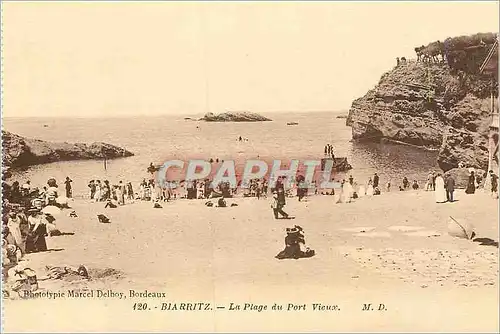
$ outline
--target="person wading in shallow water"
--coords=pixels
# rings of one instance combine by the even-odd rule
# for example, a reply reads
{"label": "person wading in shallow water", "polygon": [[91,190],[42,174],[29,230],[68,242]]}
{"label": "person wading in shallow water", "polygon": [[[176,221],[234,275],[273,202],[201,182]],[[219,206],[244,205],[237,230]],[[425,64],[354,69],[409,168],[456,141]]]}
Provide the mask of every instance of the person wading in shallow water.
{"label": "person wading in shallow water", "polygon": [[274,215],[275,219],[279,219],[279,214],[281,214],[284,219],[288,219],[289,215],[285,212],[284,213],[283,208],[286,204],[285,195],[283,188],[279,187],[273,194],[273,202],[271,207],[273,208]]}

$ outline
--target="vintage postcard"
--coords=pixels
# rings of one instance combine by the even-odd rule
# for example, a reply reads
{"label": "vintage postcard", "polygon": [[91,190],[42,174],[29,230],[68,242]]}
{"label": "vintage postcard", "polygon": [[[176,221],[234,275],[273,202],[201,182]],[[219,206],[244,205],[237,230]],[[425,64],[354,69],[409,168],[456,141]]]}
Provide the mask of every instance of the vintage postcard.
{"label": "vintage postcard", "polygon": [[499,332],[498,71],[499,1],[471,2],[234,1],[2,1],[2,332]]}

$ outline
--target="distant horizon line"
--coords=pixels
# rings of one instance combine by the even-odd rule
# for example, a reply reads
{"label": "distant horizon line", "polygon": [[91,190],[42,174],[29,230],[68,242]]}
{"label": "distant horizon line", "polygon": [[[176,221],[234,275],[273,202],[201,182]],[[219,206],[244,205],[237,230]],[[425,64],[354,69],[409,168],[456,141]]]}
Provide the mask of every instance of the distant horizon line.
{"label": "distant horizon line", "polygon": [[[111,115],[113,116],[103,115],[105,116],[96,115],[80,116],[82,115],[70,116],[63,115],[59,116],[50,115],[38,116],[40,115],[32,116],[6,116],[2,115],[2,119],[20,119],[43,118],[80,118],[84,119],[103,118],[124,118],[147,117],[159,117],[172,116],[185,117],[202,116],[208,113],[177,114],[156,114],[148,115],[144,114],[132,115]],[[254,112],[246,110],[241,110],[239,111],[227,111],[213,114],[218,115],[227,112],[250,112],[260,114],[284,114],[288,113],[292,114],[296,114],[303,113],[301,114],[312,113],[330,113],[339,114],[346,113],[350,110],[327,110],[291,111],[276,111]]]}

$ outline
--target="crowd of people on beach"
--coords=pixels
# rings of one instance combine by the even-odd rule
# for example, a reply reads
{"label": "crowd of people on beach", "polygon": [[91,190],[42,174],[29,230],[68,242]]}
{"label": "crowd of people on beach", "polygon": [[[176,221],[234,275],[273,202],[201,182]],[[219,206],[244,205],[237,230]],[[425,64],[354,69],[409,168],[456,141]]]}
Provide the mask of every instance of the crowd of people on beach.
{"label": "crowd of people on beach", "polygon": [[2,273],[5,277],[9,269],[15,266],[24,258],[25,254],[47,251],[46,237],[53,235],[56,231],[55,217],[61,208],[68,208],[68,200],[72,195],[72,181],[68,176],[64,181],[65,192],[60,192],[57,182],[54,178],[48,179],[46,185],[39,187],[33,187],[29,179],[21,185],[17,180],[11,183],[2,182],[2,252],[3,256]]}
{"label": "crowd of people on beach", "polygon": [[[431,171],[428,176],[425,188],[426,191],[434,191],[436,203],[454,202],[454,194],[456,186],[456,180],[452,175],[448,174],[443,175],[443,174]],[[490,190],[493,197],[498,197],[498,176],[491,169],[489,172],[482,175],[477,175],[473,169],[469,169],[469,175],[465,191],[465,194],[474,194],[476,190],[480,187],[484,179],[488,177],[490,178],[491,186]]]}
{"label": "crowd of people on beach", "polygon": [[[169,186],[161,187],[156,183],[155,179],[143,179],[139,186],[139,192],[134,192],[131,182],[124,183],[121,181],[117,184],[111,186],[107,180],[103,182],[91,180],[89,184],[91,200],[98,202],[102,201],[107,202],[106,207],[114,208],[137,200],[146,201],[152,201],[157,208],[162,207],[157,203],[162,201],[166,202],[182,198],[191,200],[196,199],[231,198],[236,196],[260,198],[267,198],[271,194],[273,217],[286,219],[290,217],[284,210],[286,203],[286,198],[297,197],[300,202],[311,193],[325,195],[334,195],[334,203],[348,203],[357,198],[381,195],[383,191],[390,192],[392,185],[390,179],[383,188],[377,172],[364,183],[358,183],[351,175],[340,181],[340,188],[321,189],[315,179],[310,184],[306,184],[304,176],[300,175],[288,179],[284,176],[278,177],[274,187],[268,187],[272,180],[265,178],[253,179],[243,186],[241,179],[236,186],[224,181],[213,187],[211,178],[190,181],[182,180],[174,187]],[[455,180],[452,176],[431,171],[428,175],[426,185],[422,188],[427,191],[434,191],[437,203],[454,202]],[[417,180],[409,181],[406,175],[398,186],[399,191],[417,190],[421,189]],[[472,170],[465,194],[471,194],[481,185],[482,177],[477,177]],[[497,192],[498,184],[496,175],[490,170],[490,175],[492,182],[493,192]],[[331,146],[326,146],[327,154],[331,152]],[[238,193],[238,189],[242,189],[242,193]]]}
{"label": "crowd of people on beach", "polygon": [[[174,200],[179,198],[192,199],[206,199],[219,198],[218,207],[227,207],[226,199],[240,195],[244,197],[266,198],[271,194],[271,206],[274,219],[294,219],[284,209],[288,198],[297,197],[300,202],[310,193],[334,196],[334,203],[349,203],[354,199],[381,195],[382,191],[381,181],[377,172],[365,182],[357,183],[352,175],[340,181],[340,188],[321,189],[314,180],[311,184],[306,184],[304,176],[298,175],[289,180],[284,176],[278,177],[275,183],[265,178],[250,180],[248,185],[242,187],[241,181],[236,185],[232,185],[228,182],[223,182],[213,187],[210,179],[180,182],[178,187],[159,187],[154,178],[147,180],[143,178],[135,193],[132,182],[117,181],[114,185],[107,180],[94,179],[88,182],[88,197],[92,202],[104,204],[103,208],[114,208],[137,201],[150,201],[154,203],[153,207],[161,207],[157,202]],[[73,181],[69,176],[63,180],[64,190],[60,191],[56,179],[50,178],[42,187],[33,187],[29,179],[22,184],[16,180],[10,184],[3,181],[3,200],[2,250],[4,257],[3,266],[12,266],[19,262],[26,253],[47,251],[46,237],[51,236],[51,230],[56,230],[55,219],[53,210],[68,208],[68,200],[73,197]],[[436,203],[454,202],[455,180],[453,176],[431,171],[428,175],[424,190],[434,192]],[[474,194],[487,176],[491,184],[491,193],[498,197],[498,176],[491,170],[483,175],[479,175],[471,169],[464,194]],[[403,191],[420,189],[417,180],[410,181],[404,176],[398,190]],[[391,180],[385,184],[385,192],[391,192]],[[325,146],[326,154],[333,154],[332,146]],[[242,194],[236,193],[239,188],[244,189]]]}
{"label": "crowd of people on beach", "polygon": [[[125,183],[121,180],[116,184],[110,184],[109,180],[104,180],[101,184],[101,180],[92,180],[88,183],[89,193],[89,197],[91,201],[98,202],[107,202],[107,205],[115,201],[120,205],[124,205],[126,200],[131,201],[135,199],[132,184],[131,182]],[[145,188],[141,182],[141,189]]]}

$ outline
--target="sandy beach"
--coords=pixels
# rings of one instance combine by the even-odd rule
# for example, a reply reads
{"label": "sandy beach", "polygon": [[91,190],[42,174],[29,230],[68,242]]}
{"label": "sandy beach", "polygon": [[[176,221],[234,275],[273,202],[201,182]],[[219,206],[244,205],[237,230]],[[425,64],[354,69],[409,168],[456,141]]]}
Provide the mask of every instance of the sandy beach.
{"label": "sandy beach", "polygon": [[[214,309],[208,312],[164,311],[133,311],[134,302],[160,303],[149,298],[105,299],[5,300],[5,331],[174,331],[362,331],[498,331],[498,243],[498,202],[481,191],[471,196],[458,189],[455,203],[434,203],[434,192],[414,191],[384,193],[380,196],[360,198],[351,203],[333,204],[333,196],[310,196],[305,203],[289,197],[285,210],[295,216],[296,220],[274,220],[269,199],[243,198],[227,199],[239,206],[222,208],[206,207],[203,200],[178,200],[163,204],[163,209],[153,209],[151,203],[138,201],[115,209],[104,209],[104,204],[78,200],[70,204],[80,217],[69,218],[65,209],[57,219],[57,229],[69,234],[47,238],[49,252],[29,254],[26,261],[42,278],[45,265],[85,265],[95,275],[91,281],[44,280],[39,282],[41,291],[66,291],[70,289],[110,289],[127,293],[130,289],[166,292],[166,298],[160,298],[161,302],[209,302]],[[296,224],[305,229],[306,244],[317,252],[311,259],[278,260],[273,257],[284,247],[285,228]],[[450,215],[460,222],[474,223],[477,240],[473,241],[449,236],[447,224]],[[238,312],[228,310],[230,303],[240,304],[249,303],[269,305],[267,310]],[[338,306],[338,311],[311,311],[312,303]],[[298,305],[306,303],[307,311],[285,311],[289,303]],[[111,224],[100,224],[95,216],[102,212],[111,219]],[[271,311],[273,303],[284,304],[284,311]],[[362,311],[364,303],[373,303],[375,311]],[[22,311],[31,321],[13,315]],[[380,303],[387,310],[377,311]],[[79,311],[85,307],[85,316]]]}
{"label": "sandy beach", "polygon": [[2,166],[2,333],[37,332],[55,333],[312,332],[500,332],[499,219],[498,1],[132,1],[9,1],[2,1],[1,74]]}

